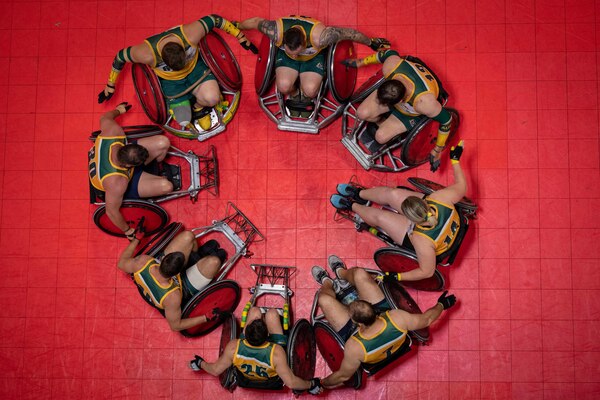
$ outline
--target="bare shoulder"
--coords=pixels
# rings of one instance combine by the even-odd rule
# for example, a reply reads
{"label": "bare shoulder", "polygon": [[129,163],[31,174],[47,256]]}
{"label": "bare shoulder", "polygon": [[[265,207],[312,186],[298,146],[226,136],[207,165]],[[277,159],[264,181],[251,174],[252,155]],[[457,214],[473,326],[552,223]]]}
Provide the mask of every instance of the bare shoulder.
{"label": "bare shoulder", "polygon": [[154,65],[154,56],[152,50],[146,42],[141,43],[131,47],[131,53],[130,51],[132,62],[150,65]]}
{"label": "bare shoulder", "polygon": [[401,57],[394,55],[389,57],[388,57],[383,64],[382,71],[383,69],[383,74],[387,76],[389,74],[393,71],[401,60]]}
{"label": "bare shoulder", "polygon": [[415,110],[422,114],[430,116],[436,116],[442,110],[442,105],[438,101],[436,97],[433,93],[427,93],[420,96],[417,100],[415,104]]}

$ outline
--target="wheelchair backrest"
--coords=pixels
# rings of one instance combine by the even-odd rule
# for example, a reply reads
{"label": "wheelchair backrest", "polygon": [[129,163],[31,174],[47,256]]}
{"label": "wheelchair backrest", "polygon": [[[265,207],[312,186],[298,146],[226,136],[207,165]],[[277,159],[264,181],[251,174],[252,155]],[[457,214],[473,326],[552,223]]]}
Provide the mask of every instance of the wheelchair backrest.
{"label": "wheelchair backrest", "polygon": [[368,364],[366,363],[362,363],[362,367],[365,372],[370,376],[371,376],[385,368],[389,365],[393,363],[397,360],[402,356],[408,353],[411,349],[412,340],[407,333],[406,339],[402,345],[397,351],[387,358],[377,363]]}

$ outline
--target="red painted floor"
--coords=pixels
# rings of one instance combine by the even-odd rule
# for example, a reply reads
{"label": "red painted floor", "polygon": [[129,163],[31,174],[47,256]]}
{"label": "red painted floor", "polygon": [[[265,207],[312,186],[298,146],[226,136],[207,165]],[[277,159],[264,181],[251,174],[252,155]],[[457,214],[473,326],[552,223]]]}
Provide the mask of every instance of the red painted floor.
{"label": "red painted floor", "polygon": [[[0,399],[165,398],[289,398],[292,394],[266,394],[237,390],[233,395],[221,389],[216,378],[190,372],[185,364],[195,352],[213,360],[217,355],[218,333],[192,340],[170,332],[167,323],[144,303],[128,278],[116,270],[116,258],[127,242],[101,233],[91,222],[86,166],[87,137],[104,111],[126,99],[135,105],[131,113],[121,120],[123,124],[148,123],[134,94],[129,66],[121,76],[116,97],[107,105],[96,105],[96,94],[102,89],[116,51],[163,29],[213,12],[237,20],[257,15],[272,18],[295,13],[310,15],[328,23],[356,27],[369,35],[388,37],[400,52],[420,56],[441,78],[463,120],[460,132],[466,147],[463,164],[469,177],[469,194],[481,207],[457,263],[449,271],[450,287],[461,303],[434,325],[432,344],[387,374],[369,380],[363,391],[342,390],[327,393],[330,398],[409,399],[600,399],[600,263],[600,202],[598,104],[599,1],[589,0],[506,0],[388,1],[384,0],[248,1],[175,0],[171,1],[4,1],[0,6],[0,181],[0,269]],[[405,183],[406,177],[416,175],[447,183],[448,163],[435,175],[425,168],[394,175],[363,171],[340,143],[340,121],[316,136],[278,132],[259,110],[253,87],[254,57],[230,40],[245,73],[241,108],[226,133],[205,143],[173,139],[179,147],[200,152],[213,143],[218,149],[222,179],[219,199],[204,194],[196,205],[183,198],[165,205],[172,217],[192,229],[223,216],[225,204],[232,200],[258,225],[268,240],[252,247],[256,257],[239,263],[231,275],[246,288],[253,283],[249,262],[280,263],[299,267],[293,284],[295,317],[307,317],[316,286],[308,271],[313,264],[324,265],[328,254],[338,254],[351,264],[373,267],[372,252],[382,244],[366,234],[357,234],[349,223],[336,223],[327,200],[337,184],[356,174],[365,185]],[[415,294],[422,308],[433,304],[436,294]],[[318,374],[327,374],[323,363],[319,361]]]}

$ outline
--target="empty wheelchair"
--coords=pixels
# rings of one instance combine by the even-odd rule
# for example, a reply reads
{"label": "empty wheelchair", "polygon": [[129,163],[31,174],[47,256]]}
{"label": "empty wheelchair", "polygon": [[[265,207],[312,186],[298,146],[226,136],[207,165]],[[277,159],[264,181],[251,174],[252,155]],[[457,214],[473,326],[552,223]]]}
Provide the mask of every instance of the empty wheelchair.
{"label": "empty wheelchair", "polygon": [[[130,227],[136,227],[143,217],[147,235],[155,234],[163,228],[168,222],[169,218],[167,213],[158,203],[182,197],[188,196],[192,202],[196,201],[199,193],[204,190],[217,196],[218,192],[218,165],[214,146],[210,146],[204,155],[196,155],[192,150],[185,152],[171,145],[167,159],[171,161],[177,160],[182,163],[170,164],[164,161],[160,163],[152,163],[148,165],[148,172],[166,177],[173,183],[174,191],[166,195],[153,198],[134,200],[124,199],[120,210]],[[100,206],[93,214],[93,221],[102,231],[114,236],[125,237],[123,231],[113,224],[107,215],[104,203],[104,192],[98,190],[90,184],[90,203]],[[128,139],[133,141],[139,139],[164,133],[161,128],[153,125],[141,125],[139,126],[124,126],[123,130]],[[189,172],[189,181],[182,178],[182,164],[187,165]],[[93,131],[89,139],[93,142],[101,131]],[[93,146],[88,155],[88,160],[94,159]],[[187,188],[182,185],[188,184]]]}
{"label": "empty wheelchair", "polygon": [[[241,289],[235,281],[225,279],[226,275],[235,265],[241,257],[251,257],[252,253],[248,249],[252,243],[264,239],[262,235],[247,217],[233,204],[229,202],[226,216],[220,220],[213,221],[211,225],[192,229],[197,240],[212,234],[217,234],[224,237],[233,248],[233,252],[222,265],[216,278],[207,286],[190,298],[182,300],[182,318],[190,318],[207,314],[217,308],[223,313],[232,313],[237,307],[241,298]],[[184,229],[182,223],[171,223],[157,234],[148,240],[143,241],[136,250],[135,256],[143,254],[159,259],[164,256],[163,251],[173,238]],[[181,331],[184,336],[193,337],[205,335],[215,329],[223,322],[227,323],[227,318],[212,321]],[[142,287],[137,286],[144,300],[154,307],[153,303],[144,295]]]}
{"label": "empty wheelchair", "polygon": [[[432,124],[431,119],[424,115],[420,117],[414,126],[382,145],[371,146],[367,147],[367,143],[376,143],[373,131],[369,127],[368,123],[359,119],[357,113],[358,106],[385,81],[382,71],[380,70],[369,78],[354,94],[344,109],[342,119],[342,137],[341,142],[356,159],[365,170],[373,169],[388,172],[397,172],[416,167],[428,161],[429,155],[435,144],[437,133],[437,124]],[[453,119],[453,125],[447,143],[451,140],[459,125],[459,115],[456,110],[447,108]],[[432,73],[438,82],[440,90],[438,100],[443,105],[447,104],[448,94],[441,85],[441,81]],[[407,60],[420,64],[431,71],[420,59],[410,56],[405,56]]]}
{"label": "empty wheelchair", "polygon": [[[375,262],[381,271],[402,273],[419,268],[416,252],[408,240],[401,244],[397,243],[380,228],[371,226],[366,223],[356,214],[350,211],[342,210],[337,210],[334,219],[346,219],[352,221],[358,232],[367,231],[371,233],[381,240],[388,246],[377,250],[374,255]],[[454,263],[469,227],[469,220],[476,217],[477,205],[470,199],[465,197],[459,202],[454,205],[459,214],[460,220],[460,226],[454,241],[448,250],[436,256],[436,262],[438,266],[449,266]],[[430,291],[439,291],[445,288],[445,279],[441,272],[436,268],[434,275],[429,278],[416,281],[401,281],[402,285],[419,290]],[[407,179],[420,193],[427,194],[445,188],[442,185],[422,178],[411,177]],[[381,207],[388,211],[397,212],[392,207]],[[356,182],[350,181],[353,186],[362,187]],[[405,187],[399,187],[408,190],[413,190],[413,188]],[[366,206],[374,206],[369,201]]]}
{"label": "empty wheelchair", "polygon": [[[331,371],[338,371],[344,357],[344,340],[328,322],[323,314],[319,314],[318,297],[320,292],[318,290],[314,298],[311,313],[311,319],[318,349]],[[362,363],[360,367],[344,385],[356,389],[360,389],[366,376],[371,376],[391,365],[411,350],[413,340],[422,345],[426,345],[430,338],[429,328],[425,328],[415,331],[410,331],[404,344],[393,356],[378,363],[372,364]],[[379,286],[389,304],[395,309],[400,309],[410,313],[421,313],[419,306],[405,289],[396,282],[379,282]],[[372,276],[383,275],[381,271],[366,269]]]}
{"label": "empty wheelchair", "polygon": [[[295,267],[264,264],[254,264],[250,266],[257,276],[255,287],[250,288],[251,298],[243,309],[240,327],[244,328],[249,309],[254,306],[259,307],[262,313],[274,308],[282,318],[283,335],[287,338],[286,352],[289,366],[295,375],[308,381],[314,377],[316,361],[316,343],[311,324],[305,319],[300,319],[294,323],[291,312],[290,299],[293,293],[289,286],[289,280],[295,271]],[[283,390],[283,383],[266,387],[264,382],[245,379],[240,379],[240,374],[235,366],[231,366],[220,377],[221,386],[232,391],[238,386],[250,389]],[[232,315],[224,323],[221,337],[220,350],[220,355],[229,341],[239,338],[239,331],[236,318]],[[273,305],[278,301],[283,300],[283,306]]]}
{"label": "empty wheelchair", "polygon": [[146,114],[152,122],[162,126],[168,131],[179,137],[203,141],[224,131],[227,125],[232,119],[236,112],[239,105],[242,78],[239,65],[232,51],[222,37],[214,31],[204,36],[198,45],[200,55],[218,81],[223,99],[220,103],[210,111],[210,127],[203,128],[198,121],[205,116],[204,111],[193,114],[193,129],[181,127],[170,113],[166,102],[167,98],[178,98],[189,94],[208,74],[203,75],[198,82],[183,92],[171,97],[164,95],[158,78],[150,66],[143,64],[133,64],[132,73],[135,91]]}
{"label": "empty wheelchair", "polygon": [[[279,92],[274,84],[275,72],[275,60],[277,52],[277,47],[268,37],[263,36],[259,49],[255,72],[255,87],[260,106],[266,114],[277,126],[279,130],[315,134],[333,122],[343,112],[343,105],[351,98],[356,82],[357,70],[341,64],[342,60],[353,57],[355,53],[354,47],[351,41],[342,41],[322,51],[327,51],[327,68],[317,97],[311,102],[304,105],[294,105]],[[292,111],[308,115],[307,117],[299,116],[292,116]]]}

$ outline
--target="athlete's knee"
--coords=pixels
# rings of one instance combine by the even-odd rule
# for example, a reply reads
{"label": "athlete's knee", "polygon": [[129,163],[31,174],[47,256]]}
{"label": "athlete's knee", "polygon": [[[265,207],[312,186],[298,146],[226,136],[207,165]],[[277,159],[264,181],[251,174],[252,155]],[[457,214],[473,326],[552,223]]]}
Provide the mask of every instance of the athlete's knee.
{"label": "athlete's knee", "polygon": [[358,282],[371,280],[370,275],[364,268],[356,267],[355,267],[350,269],[352,272],[355,283]]}
{"label": "athlete's knee", "polygon": [[167,137],[163,135],[158,135],[160,136],[156,136],[155,143],[155,145],[159,151],[163,152],[167,152],[169,150],[170,146],[170,141]]}
{"label": "athlete's knee", "polygon": [[207,279],[211,279],[215,277],[221,265],[221,260],[216,256],[211,255],[205,256],[202,260],[202,262],[197,264],[198,269]]}
{"label": "athlete's knee", "polygon": [[368,106],[367,106],[363,103],[358,107],[357,112],[357,117],[362,120],[370,121],[372,118],[372,114],[370,111]]}
{"label": "athlete's knee", "polygon": [[318,304],[321,309],[323,309],[324,312],[337,300],[328,294],[321,292],[319,295],[318,300]]}
{"label": "athlete's knee", "polygon": [[159,183],[158,182],[160,192],[166,194],[172,192],[174,189],[173,185],[170,181],[165,178],[163,179],[161,179]]}
{"label": "athlete's knee", "polygon": [[195,237],[195,236],[191,231],[187,231],[187,230],[181,233],[180,233],[178,237],[185,243],[191,243],[196,240]]}
{"label": "athlete's knee", "polygon": [[302,91],[305,96],[309,98],[316,98],[318,94],[320,87],[320,82],[314,82],[310,81],[312,82],[303,82],[302,85]]}
{"label": "athlete's knee", "polygon": [[279,91],[283,94],[288,94],[292,92],[294,88],[295,81],[284,77],[285,78],[278,78],[276,82],[277,87]]}
{"label": "athlete's knee", "polygon": [[203,96],[204,105],[209,107],[213,107],[217,105],[219,103],[220,99],[220,93],[219,93],[215,91],[210,91],[203,94],[202,98]]}
{"label": "athlete's knee", "polygon": [[266,312],[265,317],[265,319],[267,323],[278,323],[280,319],[280,317],[278,311],[274,309],[270,309]]}
{"label": "athlete's knee", "polygon": [[388,142],[391,138],[388,132],[387,132],[381,128],[377,130],[375,136],[375,140],[380,144],[384,144]]}

